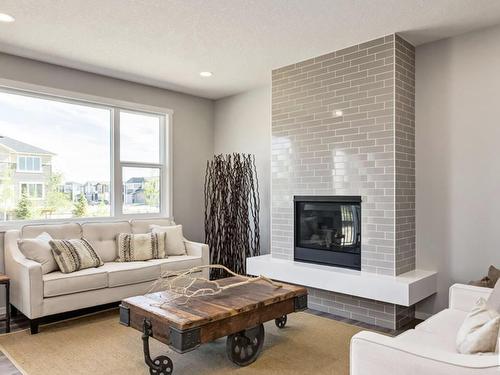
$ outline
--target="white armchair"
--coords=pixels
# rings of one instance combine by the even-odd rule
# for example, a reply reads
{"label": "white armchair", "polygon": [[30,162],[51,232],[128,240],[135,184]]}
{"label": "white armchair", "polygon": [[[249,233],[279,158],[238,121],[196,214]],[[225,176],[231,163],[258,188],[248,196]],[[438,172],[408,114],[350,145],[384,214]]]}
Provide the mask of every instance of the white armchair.
{"label": "white armchair", "polygon": [[350,370],[351,375],[403,374],[408,375],[426,374],[441,375],[449,375],[498,374],[500,370],[499,354],[470,355],[460,354],[456,351],[455,342],[457,332],[467,314],[472,308],[477,299],[481,297],[487,299],[493,289],[456,284],[450,288],[450,307],[431,317],[412,330],[407,331],[396,337],[390,337],[375,333],[364,331],[357,334],[351,339]]}

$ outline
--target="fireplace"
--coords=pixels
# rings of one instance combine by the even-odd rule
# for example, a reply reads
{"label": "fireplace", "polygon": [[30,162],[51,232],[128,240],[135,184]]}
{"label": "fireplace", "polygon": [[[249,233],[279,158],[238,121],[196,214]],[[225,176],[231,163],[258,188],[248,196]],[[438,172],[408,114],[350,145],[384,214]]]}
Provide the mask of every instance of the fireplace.
{"label": "fireplace", "polygon": [[361,196],[294,196],[294,260],[349,268],[359,270],[361,269]]}

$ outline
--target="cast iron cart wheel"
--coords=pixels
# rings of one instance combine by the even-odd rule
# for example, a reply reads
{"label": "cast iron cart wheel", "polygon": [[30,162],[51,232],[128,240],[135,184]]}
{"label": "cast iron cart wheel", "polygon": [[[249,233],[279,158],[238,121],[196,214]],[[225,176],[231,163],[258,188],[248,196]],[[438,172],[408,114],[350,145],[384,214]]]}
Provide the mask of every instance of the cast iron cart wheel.
{"label": "cast iron cart wheel", "polygon": [[242,366],[246,366],[252,363],[256,360],[262,349],[265,334],[264,333],[264,328],[263,323],[253,328],[233,334],[227,337],[226,350],[227,355],[230,360],[237,365]]}
{"label": "cast iron cart wheel", "polygon": [[278,318],[275,319],[275,323],[278,328],[283,329],[285,326],[287,322],[287,315],[283,315],[282,317]]}
{"label": "cast iron cart wheel", "polygon": [[173,372],[173,365],[172,361],[169,357],[161,355],[163,356],[161,356],[156,357],[153,361],[154,365],[156,365],[160,369],[150,368],[150,374],[153,375],[171,375]]}
{"label": "cast iron cart wheel", "polygon": [[143,344],[143,349],[145,362],[149,368],[151,375],[173,375],[173,363],[171,359],[165,355],[161,355],[151,360],[149,344],[149,338],[153,335],[152,325],[150,321],[145,318],[143,322],[143,332],[142,336]]}

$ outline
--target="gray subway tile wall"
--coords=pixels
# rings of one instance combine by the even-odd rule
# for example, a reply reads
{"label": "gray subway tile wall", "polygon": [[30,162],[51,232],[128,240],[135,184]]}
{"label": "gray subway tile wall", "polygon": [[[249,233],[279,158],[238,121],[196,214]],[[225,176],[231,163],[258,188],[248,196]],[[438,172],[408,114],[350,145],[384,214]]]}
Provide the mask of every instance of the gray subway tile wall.
{"label": "gray subway tile wall", "polygon": [[[275,70],[272,76],[272,255],[293,260],[293,195],[360,195],[362,199],[362,271],[394,276],[415,268],[415,242],[414,95],[414,47],[398,36],[390,35]],[[311,305],[332,313],[387,327],[396,329],[397,321],[404,322],[403,311],[412,311],[389,304],[349,297],[351,303],[341,302],[346,297],[330,292],[311,291]],[[343,111],[343,116],[337,116],[335,111]]]}
{"label": "gray subway tile wall", "polygon": [[415,221],[415,48],[396,34],[395,63],[395,144],[396,188],[395,192],[396,198],[396,275],[415,269],[415,238],[416,234]]}

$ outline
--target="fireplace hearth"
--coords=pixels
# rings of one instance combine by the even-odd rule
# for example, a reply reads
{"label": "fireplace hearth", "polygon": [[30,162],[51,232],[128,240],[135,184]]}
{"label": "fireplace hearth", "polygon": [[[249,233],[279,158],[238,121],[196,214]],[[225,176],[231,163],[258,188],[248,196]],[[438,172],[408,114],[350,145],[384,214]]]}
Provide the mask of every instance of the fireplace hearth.
{"label": "fireplace hearth", "polygon": [[361,270],[361,196],[294,196],[294,260],[298,261],[330,265],[358,270]]}

